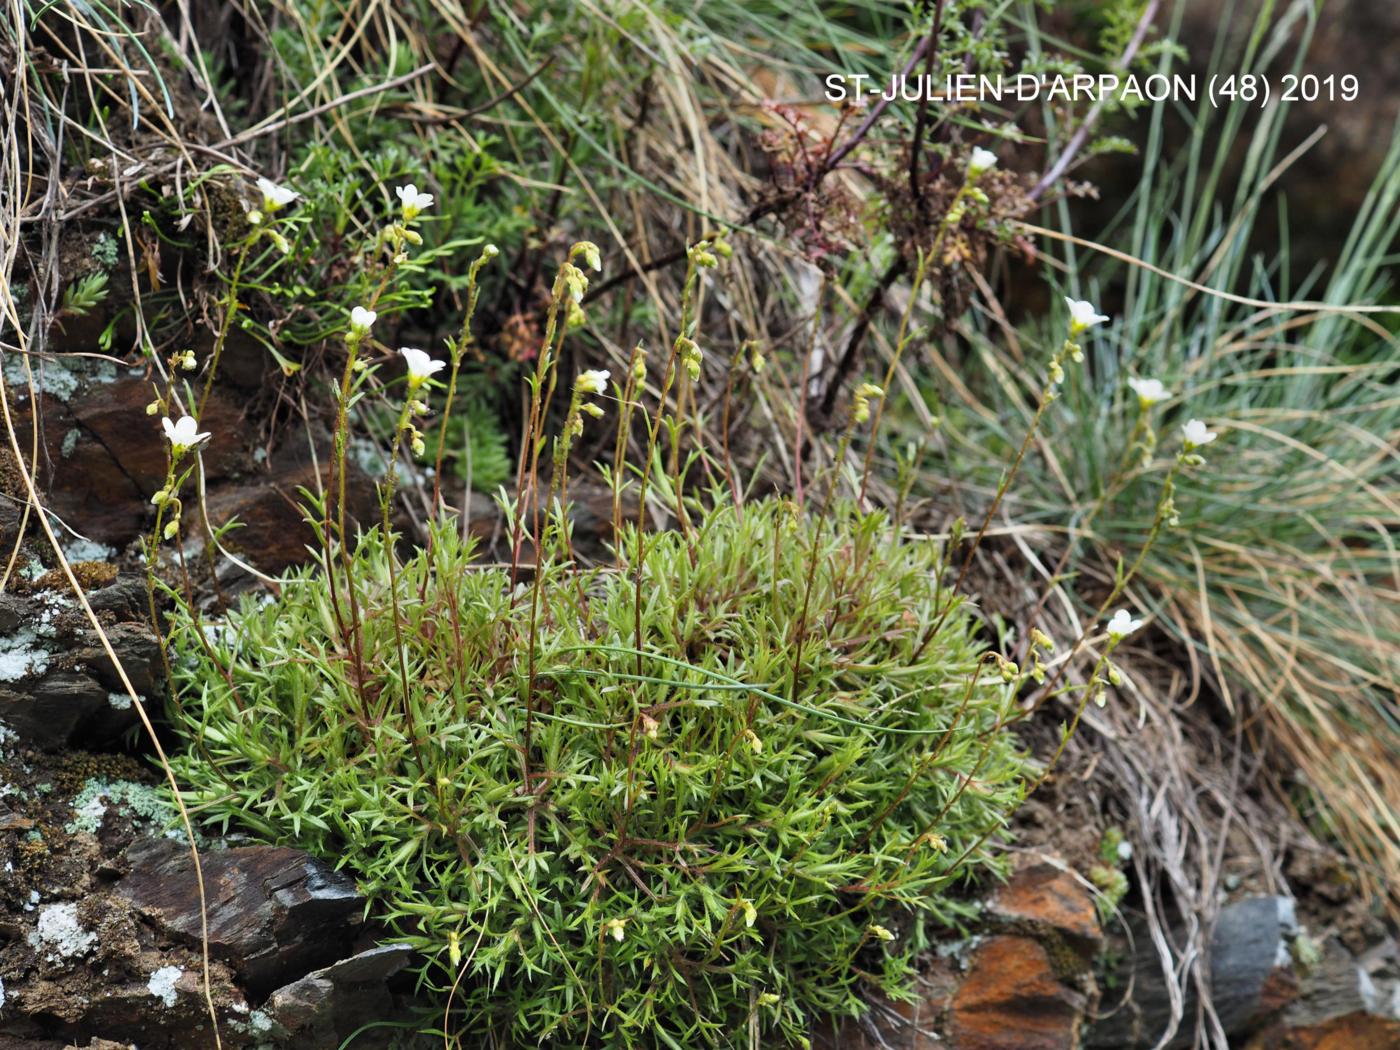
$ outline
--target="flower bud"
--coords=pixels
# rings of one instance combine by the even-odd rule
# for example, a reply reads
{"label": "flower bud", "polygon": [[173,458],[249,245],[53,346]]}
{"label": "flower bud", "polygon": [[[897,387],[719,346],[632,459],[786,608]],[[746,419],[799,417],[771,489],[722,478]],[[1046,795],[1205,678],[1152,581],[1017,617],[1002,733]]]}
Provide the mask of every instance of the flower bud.
{"label": "flower bud", "polygon": [[583,241],[575,244],[571,252],[571,256],[581,255],[588,266],[596,272],[601,271],[601,258],[598,246],[590,241]]}

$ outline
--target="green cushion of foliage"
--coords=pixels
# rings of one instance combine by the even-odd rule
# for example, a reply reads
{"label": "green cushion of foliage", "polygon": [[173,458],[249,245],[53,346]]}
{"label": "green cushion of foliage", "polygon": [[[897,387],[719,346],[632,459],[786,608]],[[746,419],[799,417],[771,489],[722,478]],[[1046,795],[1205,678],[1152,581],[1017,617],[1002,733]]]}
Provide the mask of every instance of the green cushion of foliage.
{"label": "green cushion of foliage", "polygon": [[[922,652],[918,644],[940,610],[938,549],[899,538],[884,516],[839,512],[824,528],[783,502],[715,509],[684,532],[648,534],[640,589],[642,654],[635,648],[638,586],[628,562],[584,572],[547,564],[537,595],[528,581],[511,588],[508,568],[472,567],[470,547],[448,526],[396,571],[413,717],[406,717],[384,546],[376,533],[361,540],[351,566],[363,622],[363,686],[336,641],[334,600],[322,573],[304,572],[271,603],[245,602],[228,631],[212,632],[184,619],[174,627],[180,720],[194,741],[176,768],[205,817],[333,858],[354,874],[402,939],[425,954],[424,980],[444,991],[457,975],[453,1032],[559,1046],[726,1046],[762,1030],[767,1044],[799,1044],[815,1016],[860,1014],[871,992],[904,997],[928,930],[971,913],[954,884],[996,864],[986,848],[1022,795],[1025,767],[1011,735],[995,727],[1010,697],[996,673],[975,674],[984,651],[967,610],[957,606]],[[538,623],[531,692],[531,615]]]}

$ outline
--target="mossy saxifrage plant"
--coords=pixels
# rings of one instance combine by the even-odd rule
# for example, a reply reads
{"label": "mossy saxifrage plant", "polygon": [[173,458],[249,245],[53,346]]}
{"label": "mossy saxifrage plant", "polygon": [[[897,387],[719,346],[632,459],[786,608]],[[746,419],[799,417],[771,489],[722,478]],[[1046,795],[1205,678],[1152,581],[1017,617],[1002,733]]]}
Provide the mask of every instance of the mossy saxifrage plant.
{"label": "mossy saxifrage plant", "polygon": [[[1075,719],[1117,674],[1106,656],[1138,623],[1124,610],[1112,621],[1087,684],[1043,687],[1051,641],[1038,632],[1025,671],[989,647],[960,595],[940,546],[903,537],[898,521],[844,498],[845,477],[832,469],[810,508],[775,499],[746,503],[721,486],[700,494],[685,475],[704,453],[682,454],[686,398],[704,364],[692,308],[698,283],[730,250],[718,237],[691,249],[679,332],[660,370],[637,348],[620,384],[602,369],[577,375],[559,423],[551,413],[564,338],[586,321],[581,304],[598,249],[581,242],[560,269],[534,374],[514,499],[501,495],[516,557],[507,565],[481,565],[449,515],[426,525],[427,545],[403,559],[386,539],[400,455],[432,458],[433,429],[441,443],[487,249],[471,268],[465,330],[445,363],[407,347],[395,450],[381,488],[381,525],[350,539],[336,482],[307,509],[321,540],[321,563],[290,576],[270,603],[247,599],[216,632],[181,593],[167,640],[174,676],[172,716],[190,742],[174,766],[189,803],[208,821],[308,849],[351,872],[397,939],[421,953],[421,986],[439,996],[439,1037],[504,1045],[721,1047],[755,1039],[802,1047],[820,1017],[863,1014],[873,994],[909,998],[916,958],[936,929],[972,914],[958,885],[999,867],[992,845],[1013,809],[1050,771],[1031,769],[1007,727],[1025,714],[1016,696],[1032,678],[1051,696],[1079,694]],[[614,518],[614,562],[589,569],[575,562],[565,505],[571,441],[610,412],[619,434],[610,484],[675,517],[677,528],[661,532]],[[356,406],[380,371],[373,298],[350,311],[334,451],[340,480]],[[173,459],[151,548],[179,535],[178,497],[187,457],[209,439],[192,420],[167,421]],[[417,240],[412,224],[433,199],[405,186],[402,213],[382,234],[381,292]],[[1064,363],[1080,356],[1074,337],[1105,319],[1078,303],[1069,338],[1050,363],[1041,409],[1054,399]],[[869,382],[860,386],[836,463],[884,391]],[[435,373],[450,364],[442,425],[426,424]],[[622,456],[638,421],[647,446],[637,465]],[[538,464],[552,442],[555,470],[541,494]],[[970,185],[987,166],[981,155],[967,173]]]}

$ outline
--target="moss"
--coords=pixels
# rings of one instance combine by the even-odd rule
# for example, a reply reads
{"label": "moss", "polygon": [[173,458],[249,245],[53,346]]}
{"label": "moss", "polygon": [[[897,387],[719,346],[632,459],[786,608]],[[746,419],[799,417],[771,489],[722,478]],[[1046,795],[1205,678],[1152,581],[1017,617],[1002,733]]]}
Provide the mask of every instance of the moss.
{"label": "moss", "polygon": [[[85,592],[102,588],[112,584],[117,578],[119,569],[108,563],[97,561],[82,561],[71,563],[71,568],[76,579]],[[69,588],[68,578],[61,568],[55,568],[47,571],[32,582],[32,589],[36,591],[48,590],[65,591]]]}
{"label": "moss", "polygon": [[96,754],[78,751],[64,753],[57,762],[53,777],[54,787],[61,797],[70,798],[79,793],[87,783],[96,779],[104,779],[116,781],[141,781],[147,779],[146,769],[130,756],[115,754]]}
{"label": "moss", "polygon": [[36,834],[32,832],[16,845],[15,850],[19,862],[18,867],[25,876],[31,879],[39,873],[50,856],[50,849],[43,836],[42,829]]}
{"label": "moss", "polygon": [[22,472],[12,450],[7,447],[0,447],[0,493],[14,500],[23,500],[27,498],[27,491]]}
{"label": "moss", "polygon": [[1091,960],[1085,957],[1084,953],[1078,950],[1062,935],[1055,930],[1041,932],[1039,939],[1046,952],[1052,970],[1059,980],[1069,982],[1091,970]]}
{"label": "moss", "polygon": [[1088,872],[1089,879],[1100,892],[1096,900],[1096,906],[1102,923],[1107,923],[1115,914],[1129,887],[1128,879],[1120,868],[1108,865],[1094,865]]}

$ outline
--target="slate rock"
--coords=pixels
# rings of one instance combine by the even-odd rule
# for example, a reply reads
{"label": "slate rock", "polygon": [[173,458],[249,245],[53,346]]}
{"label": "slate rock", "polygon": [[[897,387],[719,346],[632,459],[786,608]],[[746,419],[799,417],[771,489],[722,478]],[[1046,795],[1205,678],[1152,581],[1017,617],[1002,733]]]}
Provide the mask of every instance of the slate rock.
{"label": "slate rock", "polygon": [[1091,1005],[1090,996],[1061,980],[1044,945],[1031,937],[999,934],[982,943],[974,953],[968,974],[954,996],[949,1013],[948,1033],[958,1050],[1077,1050],[1084,1015]]}
{"label": "slate rock", "polygon": [[[312,556],[307,547],[315,547],[316,535],[305,519],[303,490],[314,491],[327,489],[332,483],[332,453],[328,436],[320,443],[314,460],[306,443],[289,442],[274,452],[264,468],[238,480],[231,480],[210,490],[205,503],[211,527],[218,530],[236,521],[238,527],[226,533],[224,546],[266,573],[279,573],[290,567],[305,564]],[[350,460],[346,472],[347,517],[354,522],[373,521],[377,512],[374,486],[368,475]],[[204,525],[192,517],[190,527],[203,530]]]}
{"label": "slate rock", "polygon": [[[1211,940],[1210,965],[1212,1004],[1227,1036],[1248,1035],[1286,1007],[1298,995],[1298,982],[1294,972],[1291,945],[1297,931],[1292,900],[1282,897],[1266,896],[1242,899],[1220,910]],[[1086,1046],[1117,1050],[1156,1046],[1167,1029],[1171,1012],[1171,1002],[1150,937],[1144,930],[1135,938],[1139,947],[1136,958],[1129,961],[1131,972],[1118,975],[1124,987],[1131,978],[1134,995],[1109,1018],[1093,1026],[1087,1035]],[[1168,1050],[1192,1046],[1194,1025],[1186,1022],[1165,1045]],[[1194,1019],[1198,994],[1193,982],[1185,990],[1184,1017]]]}
{"label": "slate rock", "polygon": [[[44,751],[71,746],[105,748],[139,723],[139,714],[130,701],[115,664],[81,611],[55,602],[54,594],[31,596],[0,595],[0,647],[3,651],[3,677],[0,681],[0,723],[16,734],[25,746]],[[158,641],[144,622],[113,622],[103,625],[109,644],[137,693],[148,701],[164,694],[164,670]],[[117,590],[107,607],[109,613],[130,603],[130,583],[118,583],[93,593],[98,600],[105,591]]]}
{"label": "slate rock", "polygon": [[414,955],[407,947],[386,945],[370,949],[313,972],[273,993],[264,1006],[264,1013],[272,1020],[275,1032],[299,1045],[336,1045],[364,1025],[395,1014],[395,1002],[385,982],[407,966]]}
{"label": "slate rock", "polygon": [[[345,958],[362,927],[364,902],[352,881],[304,852],[284,847],[248,846],[201,853],[207,897],[211,954],[227,963],[253,995],[261,997],[315,969]],[[201,926],[196,877],[187,847],[172,840],[143,841],[128,849],[125,859],[131,870],[117,885],[117,892],[158,929],[196,945],[200,940]]]}
{"label": "slate rock", "polygon": [[993,897],[988,909],[990,915],[1009,925],[1025,926],[1037,932],[1050,932],[1058,935],[1090,958],[1103,941],[1093,897],[1073,873],[1050,863],[1040,862],[1022,865]]}

